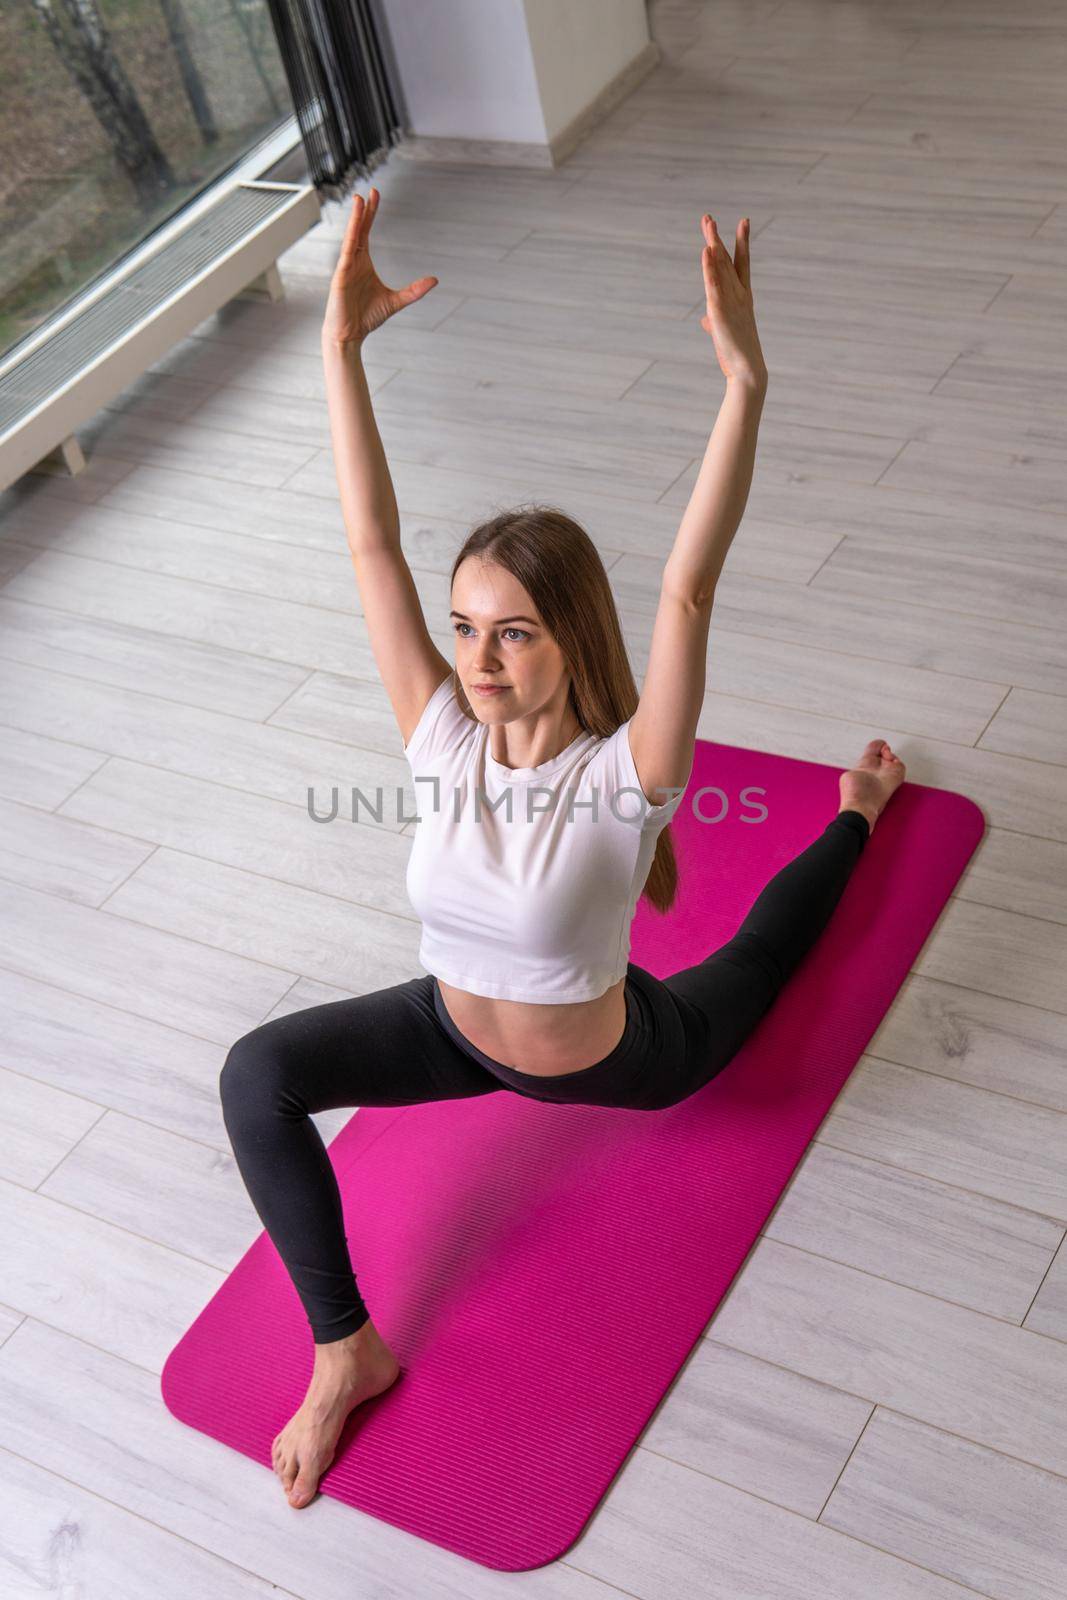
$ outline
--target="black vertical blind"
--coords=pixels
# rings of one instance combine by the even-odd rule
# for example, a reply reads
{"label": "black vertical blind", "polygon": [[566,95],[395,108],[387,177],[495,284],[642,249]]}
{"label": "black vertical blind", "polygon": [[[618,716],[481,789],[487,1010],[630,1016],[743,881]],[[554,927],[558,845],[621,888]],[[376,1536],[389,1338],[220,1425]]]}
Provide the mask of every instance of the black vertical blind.
{"label": "black vertical blind", "polygon": [[396,92],[391,77],[386,42],[371,0],[267,0],[307,159],[310,178],[318,193],[340,201],[353,189],[359,177],[368,175],[404,136]]}

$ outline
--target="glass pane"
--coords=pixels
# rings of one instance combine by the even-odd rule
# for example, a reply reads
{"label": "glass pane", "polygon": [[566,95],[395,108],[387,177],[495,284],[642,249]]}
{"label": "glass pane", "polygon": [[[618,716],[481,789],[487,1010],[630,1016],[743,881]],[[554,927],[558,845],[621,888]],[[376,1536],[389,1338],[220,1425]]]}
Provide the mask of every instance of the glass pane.
{"label": "glass pane", "polygon": [[76,21],[61,0],[18,0],[0,11],[0,357],[180,211],[294,113],[265,0],[79,0]]}

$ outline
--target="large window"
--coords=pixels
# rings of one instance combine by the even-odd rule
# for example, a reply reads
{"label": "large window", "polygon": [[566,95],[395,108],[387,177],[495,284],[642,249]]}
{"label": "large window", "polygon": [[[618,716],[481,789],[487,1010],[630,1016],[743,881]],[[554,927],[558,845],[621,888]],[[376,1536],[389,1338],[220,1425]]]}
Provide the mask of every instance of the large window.
{"label": "large window", "polygon": [[7,0],[0,11],[0,357],[225,173],[294,112],[265,0]]}

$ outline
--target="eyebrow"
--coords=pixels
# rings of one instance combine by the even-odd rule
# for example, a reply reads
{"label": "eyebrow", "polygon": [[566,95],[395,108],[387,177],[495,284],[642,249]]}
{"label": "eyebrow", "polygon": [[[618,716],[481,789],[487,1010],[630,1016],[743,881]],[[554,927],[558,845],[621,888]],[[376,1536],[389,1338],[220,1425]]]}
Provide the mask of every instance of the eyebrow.
{"label": "eyebrow", "polygon": [[[511,622],[520,621],[528,622],[535,627],[540,625],[532,619],[524,616],[515,616],[496,619],[495,625],[500,625]],[[469,622],[473,620],[464,614],[453,609],[449,612],[450,617],[454,617]]]}

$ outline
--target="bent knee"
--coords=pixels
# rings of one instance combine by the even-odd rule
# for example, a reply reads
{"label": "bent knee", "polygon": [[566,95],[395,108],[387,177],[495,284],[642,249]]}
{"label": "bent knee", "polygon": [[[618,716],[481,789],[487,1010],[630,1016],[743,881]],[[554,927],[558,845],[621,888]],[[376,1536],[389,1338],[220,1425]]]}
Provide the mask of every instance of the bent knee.
{"label": "bent knee", "polygon": [[232,1113],[267,1104],[280,1110],[290,1091],[291,1077],[286,1054],[280,1048],[268,1024],[264,1024],[238,1039],[229,1049],[219,1075],[219,1096],[225,1110]]}

